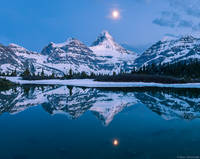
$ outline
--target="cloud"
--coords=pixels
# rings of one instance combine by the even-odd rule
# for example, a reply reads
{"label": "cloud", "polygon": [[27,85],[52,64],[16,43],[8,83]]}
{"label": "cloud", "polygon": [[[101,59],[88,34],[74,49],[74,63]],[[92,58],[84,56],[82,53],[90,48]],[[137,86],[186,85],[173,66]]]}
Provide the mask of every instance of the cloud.
{"label": "cloud", "polygon": [[146,4],[148,4],[152,2],[152,0],[134,0],[134,2]]}
{"label": "cloud", "polygon": [[193,28],[193,22],[192,21],[180,20],[178,23],[178,27],[187,28]]}
{"label": "cloud", "polygon": [[179,9],[178,10],[186,13],[187,15],[195,17],[199,17],[200,15],[200,11],[199,7],[200,5],[200,1],[198,0],[169,0],[170,7],[177,9],[175,10]]}
{"label": "cloud", "polygon": [[156,18],[152,21],[153,23],[162,27],[179,28],[187,28],[195,31],[200,30],[200,19],[199,21],[200,14],[200,10],[199,8],[200,4],[200,0],[167,0],[169,5],[169,9],[161,12],[159,17]]}
{"label": "cloud", "polygon": [[153,23],[161,26],[169,27],[173,28],[175,27],[177,22],[180,18],[178,14],[172,12],[164,11],[162,12],[161,13],[161,17],[159,18],[155,18],[157,19],[153,20]]}

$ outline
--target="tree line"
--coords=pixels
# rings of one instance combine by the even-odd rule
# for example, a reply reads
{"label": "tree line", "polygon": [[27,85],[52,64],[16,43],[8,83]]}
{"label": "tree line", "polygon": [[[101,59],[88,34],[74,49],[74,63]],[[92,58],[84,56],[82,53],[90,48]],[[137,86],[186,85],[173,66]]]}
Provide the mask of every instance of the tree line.
{"label": "tree line", "polygon": [[39,71],[37,75],[33,73],[30,72],[28,68],[21,74],[22,79],[27,80],[37,80],[52,79],[80,79],[93,78],[97,76],[93,73],[89,74],[91,75],[88,74],[84,71],[83,71],[79,73],[73,72],[73,70],[71,69],[69,69],[68,73],[61,75],[63,76],[58,76],[53,73],[51,75],[47,75],[45,74],[43,68],[40,74]]}
{"label": "tree line", "polygon": [[[169,78],[173,81],[178,79],[176,79],[177,77],[180,82],[180,79],[188,80],[195,79],[200,79],[200,60],[196,59],[190,59],[192,60],[178,61],[180,62],[171,63],[157,64],[153,63],[146,66],[145,65],[139,68],[140,69],[133,68],[131,72],[127,73],[121,69],[122,70],[118,73],[114,71],[112,74],[97,74],[93,73],[93,72],[89,74],[84,71],[83,71],[79,73],[75,72],[70,68],[68,72],[65,74],[58,76],[53,72],[51,75],[46,75],[43,69],[41,70],[43,71],[36,73],[38,74],[33,73],[32,74],[28,68],[20,75],[23,79],[28,80],[34,80],[55,79],[86,79],[86,78],[90,79],[94,79],[98,81],[151,81],[156,81],[156,77],[161,79],[157,81],[165,81],[165,77],[167,80],[170,80],[166,77],[171,77]],[[10,73],[0,73],[0,76],[17,76],[17,72],[16,69]]]}
{"label": "tree line", "polygon": [[155,63],[149,64],[151,65],[144,66],[139,69],[134,69],[132,70],[132,74],[141,74],[158,75],[172,76],[173,77],[191,79],[200,78],[200,60],[196,59],[191,59],[189,60],[181,61],[173,63],[169,64],[171,63],[160,64],[156,65]]}

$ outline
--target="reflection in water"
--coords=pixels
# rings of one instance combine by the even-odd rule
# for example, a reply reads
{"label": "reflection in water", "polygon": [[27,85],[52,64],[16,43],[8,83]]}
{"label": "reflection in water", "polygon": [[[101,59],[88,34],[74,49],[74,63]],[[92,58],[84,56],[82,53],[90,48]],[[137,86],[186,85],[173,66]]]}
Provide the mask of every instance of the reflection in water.
{"label": "reflection in water", "polygon": [[119,141],[116,139],[113,140],[113,145],[116,146],[120,145],[119,144]]}
{"label": "reflection in water", "polygon": [[125,108],[132,106],[138,103],[142,103],[148,107],[151,110],[159,115],[163,118],[167,120],[176,119],[183,119],[190,120],[200,117],[200,91],[197,89],[183,90],[185,89],[169,89],[143,88],[128,89],[124,90],[116,89],[113,90],[85,88],[61,86],[22,86],[24,87],[19,87],[6,91],[0,91],[0,114],[7,112],[12,114],[14,113],[18,113],[30,107],[40,105],[50,114],[63,113],[67,114],[71,119],[78,119],[81,115],[87,111],[91,111],[97,118],[103,122],[103,124],[107,125],[113,120],[114,116],[120,112]]}
{"label": "reflection in water", "polygon": [[[185,156],[188,155],[193,156],[199,154],[200,132],[200,120],[192,120],[200,117],[199,105],[200,101],[200,90],[196,89],[161,89],[157,88],[107,89],[97,89],[73,87],[61,86],[27,86],[17,87],[7,91],[0,91],[0,124],[1,128],[0,135],[0,158],[12,159],[21,158],[31,159],[36,158],[41,159],[45,158],[52,159],[58,158],[62,159],[71,158],[69,159],[90,158],[111,158],[120,159],[124,158],[129,159],[135,158],[139,159],[154,158],[163,158],[167,159],[172,158],[176,158],[177,154]],[[66,114],[69,119],[62,115],[51,116],[48,114],[56,114],[59,113]],[[80,119],[78,120],[68,120],[70,119]],[[173,119],[182,119],[180,120],[171,120]],[[99,119],[103,124],[99,123]],[[10,114],[17,114],[11,116]]]}

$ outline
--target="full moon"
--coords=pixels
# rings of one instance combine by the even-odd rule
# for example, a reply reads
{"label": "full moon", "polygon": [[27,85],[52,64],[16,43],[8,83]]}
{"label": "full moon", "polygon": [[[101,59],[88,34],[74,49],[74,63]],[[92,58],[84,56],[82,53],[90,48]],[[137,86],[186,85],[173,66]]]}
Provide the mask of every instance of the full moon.
{"label": "full moon", "polygon": [[120,17],[120,12],[118,10],[114,10],[113,12],[112,10],[112,15],[113,19],[119,19]]}

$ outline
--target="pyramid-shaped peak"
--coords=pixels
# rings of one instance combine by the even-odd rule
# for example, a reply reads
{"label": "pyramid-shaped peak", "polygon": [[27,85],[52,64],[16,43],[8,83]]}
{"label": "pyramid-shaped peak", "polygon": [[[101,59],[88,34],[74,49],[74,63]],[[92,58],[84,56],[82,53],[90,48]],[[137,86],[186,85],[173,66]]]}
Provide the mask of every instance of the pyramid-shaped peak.
{"label": "pyramid-shaped peak", "polygon": [[127,50],[120,45],[116,42],[115,42],[114,38],[110,35],[108,31],[103,31],[98,37],[96,41],[93,42],[90,48],[92,51],[97,53],[98,52],[104,52],[103,55],[106,51],[108,54],[109,55],[112,51],[112,54],[113,56],[113,52],[116,56],[119,52],[120,54],[123,53],[131,53],[131,52]]}
{"label": "pyramid-shaped peak", "polygon": [[114,43],[114,39],[113,38],[108,31],[103,31],[98,37],[96,40],[96,41],[93,42],[91,46],[95,46],[103,44],[104,42],[108,42],[109,40],[109,43]]}
{"label": "pyramid-shaped peak", "polygon": [[113,39],[113,38],[109,32],[107,31],[103,31],[100,36],[103,37],[105,37],[107,39]]}

